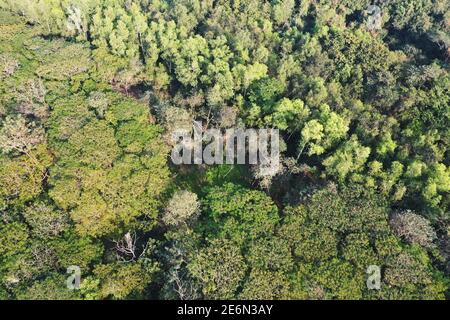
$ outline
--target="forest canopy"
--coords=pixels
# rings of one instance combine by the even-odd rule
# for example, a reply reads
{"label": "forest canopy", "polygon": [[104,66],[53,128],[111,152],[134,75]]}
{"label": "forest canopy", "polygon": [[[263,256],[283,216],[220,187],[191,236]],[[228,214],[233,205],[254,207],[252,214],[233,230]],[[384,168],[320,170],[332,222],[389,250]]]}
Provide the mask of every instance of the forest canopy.
{"label": "forest canopy", "polygon": [[[446,299],[450,298],[450,4],[448,0],[349,1],[305,0],[0,0],[0,299]],[[175,165],[170,159],[171,133],[178,128],[191,128],[194,120],[203,122],[203,129],[271,128],[280,130],[280,170],[267,172],[254,165]],[[368,266],[379,266],[382,284],[376,290],[367,285]],[[66,283],[69,266],[80,268],[80,287],[71,290]],[[373,4],[379,10],[367,10]]]}

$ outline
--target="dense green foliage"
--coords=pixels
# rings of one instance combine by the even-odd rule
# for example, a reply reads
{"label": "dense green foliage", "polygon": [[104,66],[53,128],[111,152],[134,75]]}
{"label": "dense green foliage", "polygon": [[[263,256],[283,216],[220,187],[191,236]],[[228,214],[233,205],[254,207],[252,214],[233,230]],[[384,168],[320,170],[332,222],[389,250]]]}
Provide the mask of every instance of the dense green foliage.
{"label": "dense green foliage", "polygon": [[[380,29],[369,28],[368,1],[295,0],[0,0],[0,299],[446,299],[450,294],[450,3],[446,0],[407,0],[375,2],[381,9]],[[224,129],[229,127],[276,128],[281,131],[282,170],[264,175],[251,165],[170,165],[171,131],[190,126],[193,119],[202,120],[208,128]],[[366,270],[371,265],[381,267],[381,290],[368,289]],[[80,266],[82,283],[77,291],[66,288],[68,266]]]}

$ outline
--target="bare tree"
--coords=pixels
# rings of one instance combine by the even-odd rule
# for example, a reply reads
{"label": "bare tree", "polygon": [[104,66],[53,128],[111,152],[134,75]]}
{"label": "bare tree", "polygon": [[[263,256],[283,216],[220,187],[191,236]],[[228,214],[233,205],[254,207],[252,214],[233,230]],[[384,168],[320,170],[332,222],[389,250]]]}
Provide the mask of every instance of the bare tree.
{"label": "bare tree", "polygon": [[44,140],[44,132],[42,128],[36,127],[34,123],[27,123],[23,117],[19,115],[16,118],[8,117],[3,124],[3,126],[0,130],[0,150],[6,153],[16,152],[20,154],[27,154],[36,145],[40,143]]}
{"label": "bare tree", "polygon": [[29,79],[21,84],[15,91],[15,95],[18,103],[17,111],[25,116],[32,116],[39,119],[44,119],[48,117],[49,113],[49,109],[47,104],[45,100],[46,90],[43,81],[40,79]]}
{"label": "bare tree", "polygon": [[185,266],[188,264],[186,252],[182,245],[177,240],[168,247],[166,247],[166,256],[168,263],[169,269],[167,273],[167,281],[165,284],[165,292],[168,299],[191,300],[199,299],[199,289],[198,285],[194,280]]}
{"label": "bare tree", "polygon": [[137,237],[135,233],[131,234],[130,232],[127,232],[123,238],[117,241],[114,241],[118,259],[123,261],[128,262],[136,260],[137,256],[136,251],[136,247]]}
{"label": "bare tree", "polygon": [[402,212],[395,212],[390,221],[390,224],[395,233],[409,243],[416,243],[420,245],[425,247],[430,248],[435,246],[433,242],[437,239],[436,233],[431,224],[427,219],[409,210]]}
{"label": "bare tree", "polygon": [[178,269],[176,270],[172,270],[171,274],[171,278],[174,292],[177,294],[180,300],[193,300],[198,298],[198,291],[192,280],[188,279],[182,274],[182,270]]}

